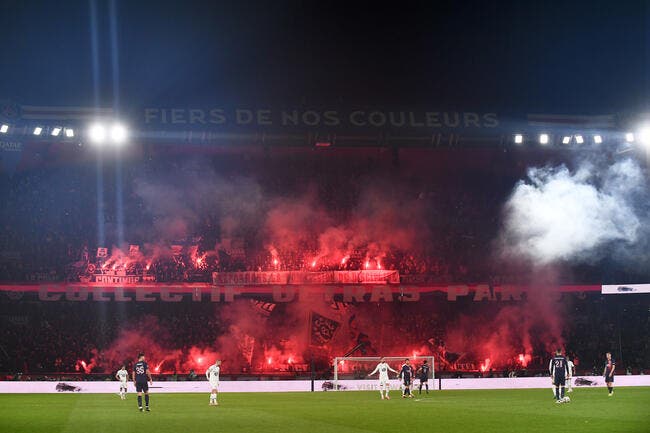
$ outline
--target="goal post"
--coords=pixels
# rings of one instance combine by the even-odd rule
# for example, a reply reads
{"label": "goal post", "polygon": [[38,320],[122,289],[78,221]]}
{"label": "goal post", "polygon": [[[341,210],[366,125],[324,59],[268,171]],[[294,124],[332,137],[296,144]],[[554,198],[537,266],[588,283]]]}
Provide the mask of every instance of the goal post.
{"label": "goal post", "polygon": [[[425,360],[430,367],[427,379],[429,389],[434,390],[435,369],[434,356],[419,356],[415,357],[403,356],[369,357],[355,357],[351,356],[347,357],[346,356],[333,358],[333,390],[339,390],[341,381],[352,381],[357,380],[372,383],[378,383],[378,376],[368,377],[367,375],[373,371],[379,362],[383,359],[395,370],[400,371],[401,367],[406,359],[409,359],[415,373],[412,383],[419,386],[420,381],[419,379],[420,375],[418,370]],[[396,374],[391,372],[389,375],[392,381]],[[356,389],[373,389],[370,387],[359,387]]]}

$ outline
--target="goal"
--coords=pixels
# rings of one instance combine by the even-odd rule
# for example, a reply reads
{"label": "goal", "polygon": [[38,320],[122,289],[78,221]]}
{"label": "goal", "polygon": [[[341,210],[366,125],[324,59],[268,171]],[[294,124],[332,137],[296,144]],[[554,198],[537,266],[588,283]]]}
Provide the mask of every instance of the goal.
{"label": "goal", "polygon": [[[373,389],[377,386],[378,376],[368,377],[367,375],[372,372],[382,357],[335,357],[333,361],[333,390],[347,389],[368,390]],[[416,372],[424,362],[426,360],[430,367],[427,380],[430,389],[434,390],[435,367],[433,356],[419,356],[415,357],[403,356],[389,356],[383,357],[389,366],[395,370],[400,371],[405,359],[408,359]],[[391,372],[389,376],[398,390],[399,388],[398,382],[395,378],[396,374]],[[419,374],[416,374],[413,381],[414,385],[420,386]]]}

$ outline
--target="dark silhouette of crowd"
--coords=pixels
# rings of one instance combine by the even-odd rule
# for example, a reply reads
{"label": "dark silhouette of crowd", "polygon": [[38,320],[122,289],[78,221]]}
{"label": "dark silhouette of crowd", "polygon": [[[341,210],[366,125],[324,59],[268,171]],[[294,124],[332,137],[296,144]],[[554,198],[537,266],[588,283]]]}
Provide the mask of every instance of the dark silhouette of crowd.
{"label": "dark silhouette of crowd", "polygon": [[[646,372],[650,363],[650,322],[648,318],[649,303],[641,295],[607,296],[596,293],[567,293],[553,305],[562,321],[562,342],[542,341],[544,334],[540,329],[513,326],[513,340],[495,344],[489,343],[494,337],[491,325],[502,314],[511,314],[515,307],[524,312],[528,308],[525,300],[514,303],[500,302],[447,301],[444,293],[425,295],[418,303],[362,304],[348,306],[350,340],[340,347],[332,348],[332,353],[340,355],[362,342],[355,356],[375,356],[380,353],[401,353],[416,349],[420,355],[433,355],[436,359],[436,369],[443,374],[494,375],[540,375],[545,373],[551,348],[559,343],[576,362],[579,374],[600,374],[603,355],[606,351],[614,352],[619,371],[629,370],[635,374]],[[153,302],[48,302],[38,301],[35,295],[24,294],[21,299],[10,299],[3,294],[0,300],[0,373],[12,376],[16,374],[39,376],[56,373],[72,373],[90,377],[94,374],[107,374],[131,359],[134,353],[119,352],[126,347],[147,350],[154,365],[169,356],[187,357],[193,347],[214,350],[216,343],[237,347],[242,342],[219,338],[226,336],[234,319],[228,305],[186,300],[177,303]],[[258,351],[290,337],[279,328],[266,330],[255,339]],[[155,373],[188,374],[188,364],[170,361]],[[489,345],[501,359],[495,359],[489,371],[481,371],[486,349]],[[524,330],[532,335],[529,349],[515,336]],[[268,323],[282,323],[283,310],[275,309]],[[376,335],[376,317],[381,317],[384,336]],[[530,356],[525,366],[517,361],[519,352]],[[254,374],[262,373],[253,366],[244,370]],[[389,331],[400,339],[385,338]],[[460,334],[464,335],[464,341],[457,339]]]}
{"label": "dark silhouette of crowd", "polygon": [[[381,269],[398,270],[403,284],[480,283],[495,284],[525,282],[528,272],[518,265],[500,262],[493,243],[499,231],[502,205],[530,163],[543,163],[546,156],[532,153],[524,156],[505,150],[441,150],[425,157],[416,150],[349,149],[345,151],[317,153],[305,149],[276,154],[272,152],[225,152],[188,165],[186,160],[152,153],[119,162],[107,159],[99,170],[94,162],[58,164],[0,174],[0,283],[85,282],[111,271],[155,282],[210,282],[213,272],[289,270],[365,270],[374,239],[357,242],[345,261],[311,261],[319,252],[319,238],[302,239],[299,246],[268,248],[268,228],[233,220],[227,209],[240,216],[241,209],[231,209],[227,193],[215,207],[198,207],[181,222],[185,224],[182,238],[162,238],[158,228],[176,215],[156,213],[142,196],[143,183],[169,174],[200,179],[205,175],[219,176],[215,184],[251,179],[260,192],[252,195],[250,206],[254,208],[256,197],[271,197],[277,201],[294,197],[313,197],[308,203],[325,209],[332,223],[349,220],[368,184],[396,185],[393,195],[425,210],[422,241],[411,248],[399,246],[382,251]],[[115,365],[103,365],[100,354],[118,338],[122,330],[138,326],[145,317],[156,317],[159,345],[182,351],[218,340],[224,326],[214,305],[188,302],[165,304],[66,302],[47,303],[0,293],[0,372],[13,373],[85,372],[79,361],[98,360],[91,372],[109,372]],[[603,351],[618,351],[622,364],[637,372],[650,366],[648,302],[634,297],[611,300],[590,293],[583,299],[571,298],[572,309],[565,320],[566,348],[577,355],[583,372],[599,368]],[[450,347],[445,322],[468,312],[490,321],[493,306],[444,303],[435,316],[417,309],[393,326],[402,330],[409,344],[418,344],[447,361],[446,368],[476,367],[480,361],[473,353],[460,354]],[[599,284],[605,280],[640,281],[648,277],[649,269],[626,269],[603,262],[557,267],[557,282]],[[543,368],[547,348],[537,347],[528,368]],[[515,365],[494,367],[523,371]],[[98,254],[99,247],[107,247],[106,256]],[[116,245],[123,253],[115,259]],[[132,252],[129,243],[140,248]]]}
{"label": "dark silhouette of crowd", "polygon": [[[104,162],[100,183],[96,164],[55,165],[0,175],[0,196],[4,205],[0,209],[0,282],[76,281],[103,271],[101,265],[119,248],[128,253],[129,244],[137,245],[146,256],[128,270],[142,275],[146,271],[158,281],[210,281],[211,272],[283,270],[340,270],[365,269],[367,257],[377,239],[367,239],[356,244],[345,262],[321,260],[312,264],[319,251],[318,234],[289,247],[278,246],[274,253],[269,250],[268,228],[263,227],[264,219],[240,227],[236,235],[226,234],[224,226],[230,216],[226,205],[196,210],[182,222],[188,226],[180,239],[161,238],[161,233],[153,229],[177,215],[154,213],[142,195],[142,184],[166,174],[194,176],[200,181],[203,170],[228,181],[251,180],[261,189],[260,195],[278,200],[300,196],[314,197],[310,203],[325,209],[335,225],[350,218],[367,185],[383,182],[397,196],[422,207],[426,224],[421,242],[414,246],[386,246],[382,252],[382,268],[396,270],[408,281],[424,280],[435,282],[517,281],[519,271],[498,262],[494,244],[500,226],[501,208],[517,179],[523,177],[525,165],[509,154],[496,151],[478,154],[484,161],[467,164],[466,158],[478,156],[467,151],[440,150],[434,157],[428,156],[431,167],[422,167],[417,153],[404,152],[398,165],[390,155],[369,151],[357,154],[301,154],[253,156],[243,153],[220,155],[198,166],[167,157],[139,159],[120,162],[119,172],[115,161]],[[606,269],[598,263],[569,269],[561,276],[577,283],[599,282],[605,277],[610,279],[647,272],[639,269]],[[156,245],[169,250],[176,243],[183,252],[158,255],[146,247]],[[107,247],[108,258],[97,257],[97,247]],[[190,251],[203,257],[200,266]]]}

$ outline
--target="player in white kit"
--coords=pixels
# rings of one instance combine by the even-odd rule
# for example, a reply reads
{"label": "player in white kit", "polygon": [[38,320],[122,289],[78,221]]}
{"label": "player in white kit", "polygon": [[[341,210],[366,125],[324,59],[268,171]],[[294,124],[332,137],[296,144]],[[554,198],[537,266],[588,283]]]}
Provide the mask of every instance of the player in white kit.
{"label": "player in white kit", "polygon": [[567,359],[568,366],[567,385],[567,392],[571,392],[573,391],[572,386],[572,379],[575,373],[575,366],[571,359],[570,360],[568,356]]}
{"label": "player in white kit", "polygon": [[389,379],[388,372],[391,371],[395,373],[399,373],[398,371],[393,369],[385,362],[385,358],[381,358],[380,362],[372,372],[367,375],[370,376],[378,372],[379,374],[379,387],[381,399],[390,399],[389,394],[390,384]]}
{"label": "player in white kit", "polygon": [[217,398],[218,389],[219,383],[219,379],[221,360],[216,360],[214,365],[210,366],[206,371],[206,376],[210,384],[211,389],[210,400],[210,405],[218,405]]}
{"label": "player in white kit", "polygon": [[120,390],[119,394],[122,400],[125,400],[127,391],[128,375],[128,373],[125,367],[125,365],[122,365],[121,369],[117,371],[116,376],[115,374],[116,379],[120,381]]}

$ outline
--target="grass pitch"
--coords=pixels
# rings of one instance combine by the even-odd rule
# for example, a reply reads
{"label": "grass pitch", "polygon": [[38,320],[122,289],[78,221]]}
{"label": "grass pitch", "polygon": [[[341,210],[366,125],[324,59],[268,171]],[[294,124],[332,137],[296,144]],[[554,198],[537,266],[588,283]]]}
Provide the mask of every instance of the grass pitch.
{"label": "grass pitch", "polygon": [[381,401],[377,392],[255,393],[224,393],[219,396],[219,407],[208,406],[208,394],[151,394],[151,413],[137,411],[136,395],[131,393],[124,402],[117,395],[97,394],[0,394],[0,433],[91,433],[96,432],[137,433],[252,432],[270,433],[304,432],[308,433],[395,432],[416,433],[421,432],[506,433],[510,432],[633,433],[650,433],[650,388],[641,388],[617,388],[613,397],[608,397],[605,388],[577,389],[570,394],[572,402],[564,404],[555,404],[550,389],[518,390],[435,391],[408,400],[399,398],[399,392],[393,391],[391,401]]}

